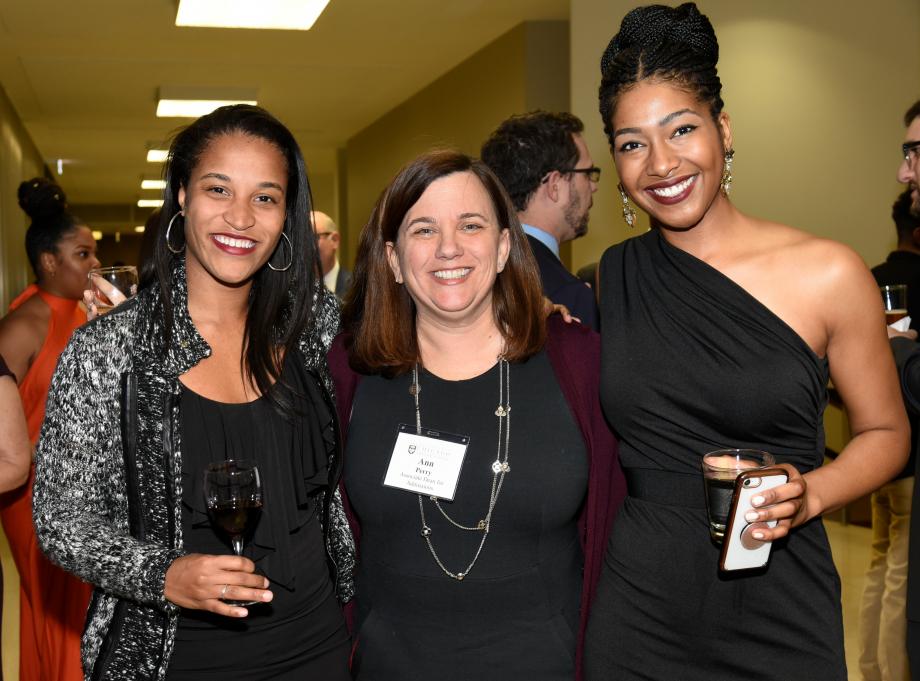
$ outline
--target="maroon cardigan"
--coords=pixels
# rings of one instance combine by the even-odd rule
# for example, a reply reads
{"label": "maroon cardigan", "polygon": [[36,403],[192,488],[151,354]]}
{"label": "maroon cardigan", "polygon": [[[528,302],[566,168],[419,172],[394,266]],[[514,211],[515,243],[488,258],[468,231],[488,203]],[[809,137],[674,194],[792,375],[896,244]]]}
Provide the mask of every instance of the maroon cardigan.
{"label": "maroon cardigan", "polygon": [[[548,319],[546,351],[558,382],[584,439],[589,459],[588,492],[579,520],[579,533],[585,561],[576,662],[576,679],[582,679],[582,652],[590,605],[594,595],[612,522],[626,492],[625,480],[617,460],[617,444],[601,411],[598,389],[600,370],[600,336],[587,327],[577,324],[565,324],[557,314]],[[361,377],[349,367],[343,336],[339,335],[334,342],[328,356],[329,364],[336,386],[336,399],[343,441],[346,437],[353,399]],[[360,553],[360,526],[348,502],[346,490],[342,489],[345,506]]]}

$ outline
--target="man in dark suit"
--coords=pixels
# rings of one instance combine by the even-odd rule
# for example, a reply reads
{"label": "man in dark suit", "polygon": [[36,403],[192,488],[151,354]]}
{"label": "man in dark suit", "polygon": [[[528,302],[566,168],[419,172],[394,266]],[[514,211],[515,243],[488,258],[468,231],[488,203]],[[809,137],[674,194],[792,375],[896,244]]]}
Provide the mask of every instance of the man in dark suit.
{"label": "man in dark suit", "polygon": [[[920,681],[920,497],[920,486],[914,484],[910,523],[907,600],[906,608],[907,630],[907,648],[911,678],[915,681]],[[904,121],[907,127],[905,140],[902,146],[903,158],[898,170],[898,180],[906,185],[910,198],[910,211],[916,217],[920,217],[920,99],[907,110]],[[889,336],[905,336],[892,338],[891,343],[900,375],[905,402],[912,417],[920,414],[920,348],[915,341],[917,333],[912,330],[905,334],[889,331]],[[920,442],[920,432],[912,432],[915,450]]]}
{"label": "man in dark suit", "polygon": [[313,211],[313,224],[316,235],[324,282],[327,289],[334,293],[341,300],[350,286],[352,279],[352,274],[340,265],[337,254],[340,243],[340,235],[334,221],[326,214],[319,211]]}
{"label": "man in dark suit", "polygon": [[[908,678],[907,652],[905,647],[907,579],[910,519],[914,486],[917,443],[915,438],[908,463],[897,477],[874,492],[871,498],[873,536],[869,567],[867,571],[860,610],[859,638],[860,642],[859,664],[864,680],[872,679],[904,681]],[[883,263],[871,269],[878,285],[907,284],[907,312],[911,319],[911,328],[920,328],[920,217],[911,213],[911,191],[907,190],[900,195],[893,205],[892,216],[897,229],[898,246]],[[915,413],[909,413],[911,430],[916,434],[920,421]]]}
{"label": "man in dark suit", "polygon": [[544,293],[552,302],[564,305],[585,324],[598,329],[598,314],[593,291],[565,268],[559,257],[559,245],[584,235],[588,228],[588,217],[601,171],[594,166],[590,153],[582,136],[583,123],[572,114],[537,111],[528,114],[512,117],[503,122],[484,144],[481,151],[481,158],[499,177],[511,198],[539,266]]}

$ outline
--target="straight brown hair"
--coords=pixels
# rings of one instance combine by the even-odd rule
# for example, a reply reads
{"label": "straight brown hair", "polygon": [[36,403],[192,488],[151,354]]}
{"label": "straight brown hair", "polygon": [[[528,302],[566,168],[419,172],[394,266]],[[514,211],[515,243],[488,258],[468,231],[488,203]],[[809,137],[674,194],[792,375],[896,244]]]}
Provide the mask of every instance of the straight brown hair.
{"label": "straight brown hair", "polygon": [[545,343],[546,329],[542,290],[537,265],[507,193],[494,173],[483,163],[457,151],[437,150],[420,156],[400,170],[380,196],[360,237],[352,286],[344,302],[342,321],[351,368],[360,373],[394,376],[407,372],[420,360],[416,331],[416,307],[404,285],[397,284],[388,263],[386,242],[396,242],[405,216],[434,181],[455,173],[470,172],[478,178],[490,197],[500,229],[509,231],[509,257],[502,272],[497,275],[493,288],[492,307],[495,320],[505,342],[505,358],[510,362],[522,361],[539,352]]}

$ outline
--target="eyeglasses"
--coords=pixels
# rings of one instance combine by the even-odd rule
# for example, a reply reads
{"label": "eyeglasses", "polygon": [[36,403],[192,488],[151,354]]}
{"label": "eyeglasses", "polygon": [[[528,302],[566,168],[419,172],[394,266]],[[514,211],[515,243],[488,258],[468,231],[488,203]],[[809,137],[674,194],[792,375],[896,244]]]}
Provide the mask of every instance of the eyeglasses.
{"label": "eyeglasses", "polygon": [[586,175],[590,182],[598,183],[601,175],[601,169],[597,167],[590,167],[588,168],[575,168],[560,170],[559,172],[564,174],[571,173],[581,173]]}
{"label": "eyeglasses", "polygon": [[902,150],[905,161],[912,165],[914,163],[920,158],[920,141],[912,141],[902,144]]}

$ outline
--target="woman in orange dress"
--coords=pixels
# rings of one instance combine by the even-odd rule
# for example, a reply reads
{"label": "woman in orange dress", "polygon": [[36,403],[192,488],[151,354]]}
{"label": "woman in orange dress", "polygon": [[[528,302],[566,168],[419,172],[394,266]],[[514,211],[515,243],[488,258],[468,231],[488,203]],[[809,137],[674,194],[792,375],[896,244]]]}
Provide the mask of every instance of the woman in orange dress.
{"label": "woman in orange dress", "polygon": [[[55,366],[74,329],[86,321],[85,313],[79,305],[89,270],[98,266],[95,241],[89,229],[68,212],[64,193],[59,186],[42,177],[21,183],[18,192],[19,204],[32,220],[26,235],[26,250],[37,280],[12,302],[9,314],[0,321],[0,352],[17,378],[31,442],[37,443],[45,410],[46,397]],[[29,478],[25,485],[4,495],[0,504],[0,516],[20,578],[20,680],[25,681],[83,681],[80,657],[80,640],[91,590],[89,586],[49,562],[38,547],[32,524],[32,471]]]}

